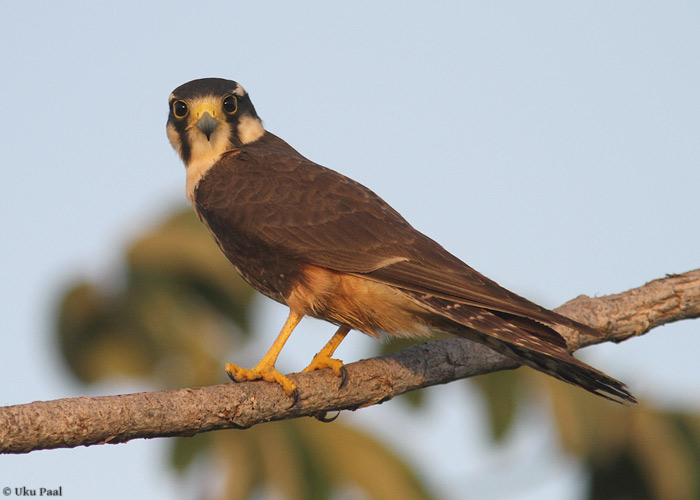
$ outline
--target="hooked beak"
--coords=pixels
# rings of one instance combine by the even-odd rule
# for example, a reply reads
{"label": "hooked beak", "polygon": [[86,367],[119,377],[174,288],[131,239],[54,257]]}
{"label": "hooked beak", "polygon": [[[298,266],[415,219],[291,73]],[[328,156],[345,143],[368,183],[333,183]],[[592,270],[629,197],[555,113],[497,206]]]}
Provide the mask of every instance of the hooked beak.
{"label": "hooked beak", "polygon": [[191,121],[189,127],[197,127],[206,137],[208,141],[209,141],[220,122],[220,111],[215,103],[206,100],[201,102],[193,109]]}
{"label": "hooked beak", "polygon": [[195,125],[205,134],[207,140],[210,140],[211,135],[214,131],[218,125],[218,121],[207,112],[204,112]]}

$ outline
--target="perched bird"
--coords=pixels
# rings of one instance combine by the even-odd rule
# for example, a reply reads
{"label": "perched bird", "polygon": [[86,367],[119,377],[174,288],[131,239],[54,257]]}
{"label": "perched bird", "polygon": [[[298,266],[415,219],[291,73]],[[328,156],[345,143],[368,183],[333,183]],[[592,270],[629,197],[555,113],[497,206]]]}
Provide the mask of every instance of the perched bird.
{"label": "perched bird", "polygon": [[579,361],[570,354],[565,339],[550,326],[561,325],[592,335],[602,335],[593,329],[533,303],[505,289],[468,266],[431,239],[412,227],[402,216],[368,188],[336,172],[308,160],[280,138],[265,130],[246,90],[237,82],[214,77],[191,81],[175,89],[169,97],[168,138],[186,166],[187,198],[237,272],[256,290],[289,307],[290,313],[277,339],[262,360],[250,370],[227,363],[226,370],[233,381],[264,380],[279,383],[287,394],[296,396],[296,384],[275,369],[277,357],[294,328],[305,315],[323,319],[339,326],[337,331],[304,371],[329,368],[339,376],[344,372],[342,362],[331,357],[350,329],[374,336],[425,338],[436,332],[445,332],[481,343],[539,371],[618,402],[636,402],[624,384]]}

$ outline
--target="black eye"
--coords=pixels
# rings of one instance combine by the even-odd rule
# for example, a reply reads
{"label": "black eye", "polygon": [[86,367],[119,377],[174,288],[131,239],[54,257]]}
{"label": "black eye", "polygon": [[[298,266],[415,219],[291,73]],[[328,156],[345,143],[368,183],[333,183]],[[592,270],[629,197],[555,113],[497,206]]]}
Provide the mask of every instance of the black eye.
{"label": "black eye", "polygon": [[180,119],[185,117],[188,113],[188,106],[183,100],[177,100],[172,103],[172,111],[175,117]]}
{"label": "black eye", "polygon": [[223,99],[222,106],[223,110],[228,114],[232,114],[236,113],[237,109],[237,100],[235,96],[229,95]]}

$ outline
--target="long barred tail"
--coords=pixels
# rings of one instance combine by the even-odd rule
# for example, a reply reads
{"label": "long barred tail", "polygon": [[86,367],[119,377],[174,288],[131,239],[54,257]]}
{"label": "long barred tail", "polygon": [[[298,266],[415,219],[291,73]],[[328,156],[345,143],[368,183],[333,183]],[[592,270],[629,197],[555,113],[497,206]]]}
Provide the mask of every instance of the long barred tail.
{"label": "long barred tail", "polygon": [[594,394],[618,403],[638,403],[622,382],[612,378],[575,358],[568,352],[565,340],[553,329],[537,321],[526,318],[513,316],[480,308],[417,292],[404,292],[411,298],[441,318],[434,326],[449,333],[481,343],[524,364],[553,377],[580,387]]}
{"label": "long barred tail", "polygon": [[548,353],[539,352],[517,346],[507,344],[498,340],[492,341],[487,340],[486,344],[493,349],[537,370],[561,380],[580,387],[603,398],[619,403],[637,403],[636,399],[629,391],[625,384],[601,372],[566,353]]}

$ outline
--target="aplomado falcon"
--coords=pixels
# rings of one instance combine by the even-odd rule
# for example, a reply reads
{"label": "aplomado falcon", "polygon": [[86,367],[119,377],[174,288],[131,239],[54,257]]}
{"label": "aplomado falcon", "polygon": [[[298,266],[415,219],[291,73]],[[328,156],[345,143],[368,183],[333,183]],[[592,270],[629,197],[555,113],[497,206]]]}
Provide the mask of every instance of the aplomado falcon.
{"label": "aplomado falcon", "polygon": [[213,77],[191,81],[175,89],[169,97],[168,138],[186,166],[187,197],[233,267],[256,290],[289,307],[290,313],[277,339],[262,360],[250,370],[227,363],[226,370],[233,381],[262,380],[278,382],[287,394],[297,396],[295,383],[275,369],[276,358],[295,327],[305,315],[323,319],[339,326],[335,334],[304,371],[329,368],[341,376],[343,363],[331,356],[351,329],[375,336],[425,338],[438,331],[477,341],[528,366],[612,400],[635,402],[625,385],[572,357],[562,336],[550,327],[559,324],[597,337],[601,333],[522,298],[479,273],[414,228],[402,216],[368,188],[336,172],[308,160],[280,138],[265,130],[246,90],[237,82]]}

